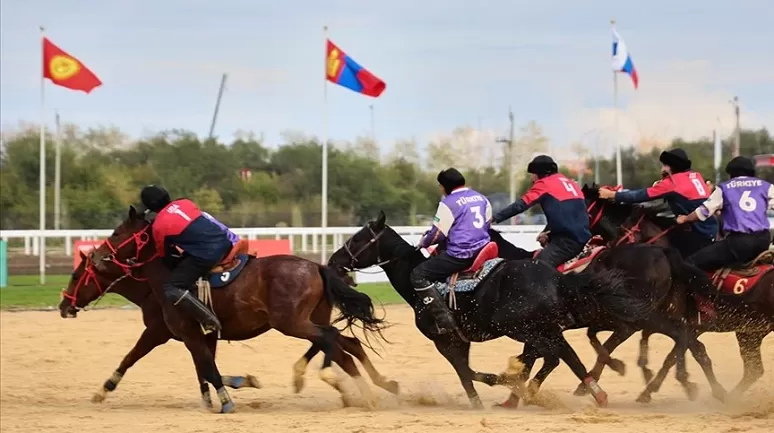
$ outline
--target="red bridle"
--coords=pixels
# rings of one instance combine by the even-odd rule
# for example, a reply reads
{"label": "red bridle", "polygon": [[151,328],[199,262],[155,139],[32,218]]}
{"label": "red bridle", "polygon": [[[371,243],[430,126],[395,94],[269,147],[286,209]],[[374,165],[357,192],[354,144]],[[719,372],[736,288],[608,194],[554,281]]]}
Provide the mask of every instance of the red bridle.
{"label": "red bridle", "polygon": [[[92,252],[89,256],[85,265],[85,270],[75,285],[72,295],[65,290],[62,291],[62,297],[70,300],[70,307],[76,307],[79,292],[80,288],[91,283],[95,285],[100,297],[107,293],[116,283],[128,277],[140,281],[146,281],[147,278],[136,277],[132,274],[133,270],[141,267],[155,259],[158,255],[157,251],[147,260],[139,263],[139,257],[142,250],[146,245],[150,243],[150,236],[148,232],[151,226],[149,225],[139,231],[134,233],[115,248],[107,238],[104,243],[112,251],[108,255],[98,260],[110,262],[119,267],[123,270],[124,274],[113,281],[103,290],[101,285],[97,277],[97,273],[95,261],[91,257],[95,254]],[[116,259],[118,253],[122,248],[132,243],[135,243],[135,256],[126,260],[125,264]]]}
{"label": "red bridle", "polygon": [[[629,228],[622,225],[621,228],[624,232],[624,235],[620,237],[614,245],[617,246],[623,243],[629,244],[636,243],[636,235],[641,232],[640,226],[644,220],[645,215],[644,212],[639,218],[636,223]],[[604,214],[604,204],[600,204],[599,208],[596,213],[593,213],[596,205],[600,203],[601,199],[597,199],[589,206],[587,210],[591,219],[590,228],[597,224],[602,218]],[[673,229],[677,225],[673,225],[668,228],[657,235],[644,242],[646,244],[650,244],[654,243],[660,239]],[[604,186],[600,187],[614,191],[618,191],[622,188],[621,184],[615,187],[608,187]]]}

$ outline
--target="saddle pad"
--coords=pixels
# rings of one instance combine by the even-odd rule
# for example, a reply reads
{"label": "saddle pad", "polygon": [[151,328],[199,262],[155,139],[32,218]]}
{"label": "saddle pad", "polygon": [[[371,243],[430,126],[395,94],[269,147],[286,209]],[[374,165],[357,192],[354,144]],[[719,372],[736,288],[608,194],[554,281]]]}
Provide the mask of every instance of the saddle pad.
{"label": "saddle pad", "polygon": [[714,273],[710,273],[710,277],[713,278],[713,283],[722,293],[732,295],[744,295],[754,288],[760,279],[774,269],[774,265],[762,264],[753,268],[736,270],[727,268]]}
{"label": "saddle pad", "polygon": [[217,273],[210,273],[208,276],[208,280],[211,288],[218,288],[226,286],[234,280],[241,272],[249,259],[249,254],[242,254],[238,256],[238,262],[237,266],[230,270]]}
{"label": "saddle pad", "polygon": [[[506,260],[499,258],[487,260],[482,266],[481,269],[470,278],[459,278],[454,285],[454,289],[455,293],[464,293],[474,291],[480,282],[486,278],[497,266]],[[436,282],[435,287],[442,296],[446,296],[449,292],[449,282],[451,278],[447,278],[446,282]]]}

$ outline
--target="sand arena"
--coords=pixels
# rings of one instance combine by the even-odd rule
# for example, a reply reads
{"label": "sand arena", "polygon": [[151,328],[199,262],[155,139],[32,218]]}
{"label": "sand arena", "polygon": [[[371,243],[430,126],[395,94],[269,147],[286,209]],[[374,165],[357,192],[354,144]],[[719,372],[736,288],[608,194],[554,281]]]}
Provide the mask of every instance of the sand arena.
{"label": "sand arena", "polygon": [[[0,431],[5,432],[95,432],[130,433],[295,431],[311,433],[324,432],[370,433],[375,432],[562,432],[566,431],[623,432],[772,432],[774,424],[774,334],[762,342],[765,374],[741,400],[725,405],[711,398],[706,380],[695,362],[689,357],[690,378],[699,384],[701,392],[697,401],[687,401],[672,372],[651,404],[643,405],[633,401],[644,386],[636,361],[638,334],[615,351],[615,356],[627,362],[628,374],[622,377],[607,370],[600,383],[610,396],[609,408],[597,409],[591,398],[571,395],[578,381],[563,363],[544,384],[542,398],[552,403],[553,409],[531,406],[513,411],[489,408],[507,397],[508,389],[475,384],[487,408],[483,411],[472,411],[452,367],[414,327],[411,311],[405,306],[386,307],[387,319],[395,325],[385,333],[393,344],[381,348],[382,358],[369,353],[380,372],[402,385],[398,398],[372,386],[379,399],[379,408],[372,412],[359,407],[344,408],[337,392],[317,378],[322,355],[314,359],[307,372],[307,387],[298,395],[291,389],[291,366],[309,346],[308,342],[292,339],[273,331],[244,343],[220,342],[217,359],[222,374],[253,374],[259,378],[264,388],[231,390],[238,412],[228,415],[209,413],[201,407],[192,361],[182,343],[173,342],[158,348],[128,371],[117,390],[99,405],[89,400],[139,337],[143,327],[139,310],[100,310],[81,313],[77,319],[62,320],[56,312],[0,312]],[[706,344],[721,383],[729,390],[743,374],[735,338],[730,334],[706,334],[700,338]],[[473,345],[470,363],[477,370],[498,373],[504,370],[509,355],[521,353],[521,344],[505,339]],[[589,369],[595,358],[582,330],[565,334]],[[671,347],[672,342],[656,334],[651,340],[651,367],[655,370]],[[357,395],[353,381],[344,378],[346,389]]]}

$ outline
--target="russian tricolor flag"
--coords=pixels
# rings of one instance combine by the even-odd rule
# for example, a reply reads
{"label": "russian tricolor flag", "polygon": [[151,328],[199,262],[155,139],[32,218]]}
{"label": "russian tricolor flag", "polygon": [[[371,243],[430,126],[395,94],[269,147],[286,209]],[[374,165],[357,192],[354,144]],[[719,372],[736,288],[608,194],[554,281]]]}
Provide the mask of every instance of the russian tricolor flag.
{"label": "russian tricolor flag", "polygon": [[614,71],[626,73],[630,76],[636,90],[638,86],[638,76],[631,57],[624,41],[613,27],[612,31],[613,33],[612,56],[612,66]]}

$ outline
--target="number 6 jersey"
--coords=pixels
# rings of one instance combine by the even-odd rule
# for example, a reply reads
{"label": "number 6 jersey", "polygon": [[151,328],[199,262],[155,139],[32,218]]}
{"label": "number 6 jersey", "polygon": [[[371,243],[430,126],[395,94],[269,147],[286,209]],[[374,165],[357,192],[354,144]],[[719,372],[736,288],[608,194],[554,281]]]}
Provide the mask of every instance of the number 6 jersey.
{"label": "number 6 jersey", "polygon": [[774,207],[774,185],[755,177],[739,176],[719,184],[707,200],[700,206],[695,211],[700,220],[705,220],[722,208],[723,231],[735,233],[754,233],[769,230],[770,224],[767,215],[767,210]]}
{"label": "number 6 jersey", "polygon": [[462,187],[454,190],[439,203],[431,230],[421,240],[419,246],[424,247],[440,242],[445,237],[447,241],[447,255],[458,258],[472,258],[490,241],[489,230],[492,213],[491,204],[485,196],[469,188]]}

